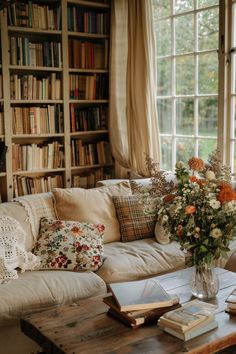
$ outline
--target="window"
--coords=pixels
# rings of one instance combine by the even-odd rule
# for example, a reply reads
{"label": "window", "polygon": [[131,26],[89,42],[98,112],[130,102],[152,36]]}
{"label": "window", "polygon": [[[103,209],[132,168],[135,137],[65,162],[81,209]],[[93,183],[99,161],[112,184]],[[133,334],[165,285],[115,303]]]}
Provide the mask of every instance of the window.
{"label": "window", "polygon": [[[219,23],[219,1],[215,0],[152,0],[154,21],[156,34],[157,92],[157,102],[159,122],[161,137],[162,158],[161,169],[173,170],[177,160],[187,161],[193,155],[206,159],[211,151],[217,148],[218,136],[218,103],[219,97],[218,93],[219,67],[218,63]],[[234,107],[236,102],[236,93],[235,88],[232,94]],[[235,132],[231,140],[236,139],[236,127]],[[236,155],[236,148],[234,154]]]}

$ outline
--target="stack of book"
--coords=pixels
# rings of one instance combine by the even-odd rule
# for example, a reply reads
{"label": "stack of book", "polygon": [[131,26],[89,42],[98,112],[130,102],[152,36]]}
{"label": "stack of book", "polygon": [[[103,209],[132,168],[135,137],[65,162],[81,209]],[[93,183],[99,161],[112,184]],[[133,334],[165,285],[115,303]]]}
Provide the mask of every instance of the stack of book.
{"label": "stack of book", "polygon": [[234,289],[229,295],[226,300],[227,305],[226,312],[230,313],[231,314],[236,314],[236,289]]}
{"label": "stack of book", "polygon": [[215,318],[215,312],[216,306],[208,303],[197,300],[192,300],[181,306],[183,307],[166,313],[160,317],[158,321],[158,325],[166,332],[176,337],[185,341],[189,340],[211,330],[217,328],[218,324]]}
{"label": "stack of book", "polygon": [[178,295],[168,294],[157,280],[154,278],[150,279],[129,282],[115,283],[109,284],[109,288],[112,294],[113,295],[108,296],[103,299],[104,303],[109,306],[108,314],[114,317],[130,327],[135,328],[139,327],[144,324],[156,322],[157,319],[166,312],[180,307]]}

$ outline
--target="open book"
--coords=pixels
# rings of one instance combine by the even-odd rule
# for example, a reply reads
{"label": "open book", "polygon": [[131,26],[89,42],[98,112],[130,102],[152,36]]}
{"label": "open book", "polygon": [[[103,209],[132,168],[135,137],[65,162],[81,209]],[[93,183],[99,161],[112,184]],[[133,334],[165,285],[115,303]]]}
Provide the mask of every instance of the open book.
{"label": "open book", "polygon": [[109,284],[109,287],[116,301],[120,311],[127,311],[149,309],[171,306],[179,302],[178,296],[174,297],[167,293],[157,279],[153,278],[152,279],[148,279],[129,282],[115,283]]}

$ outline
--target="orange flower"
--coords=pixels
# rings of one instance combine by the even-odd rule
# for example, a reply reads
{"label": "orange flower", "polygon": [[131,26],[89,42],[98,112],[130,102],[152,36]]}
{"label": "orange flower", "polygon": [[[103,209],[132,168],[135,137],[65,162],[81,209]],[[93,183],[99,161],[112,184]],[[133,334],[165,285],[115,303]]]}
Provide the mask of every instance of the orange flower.
{"label": "orange flower", "polygon": [[218,188],[222,190],[222,189],[227,190],[227,189],[232,190],[232,187],[228,182],[222,181],[218,184]]}
{"label": "orange flower", "polygon": [[232,187],[226,186],[227,187],[223,187],[220,191],[217,197],[218,200],[223,204],[224,202],[233,201],[231,200],[236,200],[236,194]]}
{"label": "orange flower", "polygon": [[191,170],[192,169],[194,171],[202,171],[204,168],[204,161],[202,159],[195,157],[193,157],[189,159],[188,164]]}
{"label": "orange flower", "polygon": [[188,214],[192,214],[196,212],[196,207],[194,205],[190,205],[185,208],[185,213]]}
{"label": "orange flower", "polygon": [[206,181],[203,179],[199,179],[197,182],[200,187],[204,187],[202,186],[206,185]]}
{"label": "orange flower", "polygon": [[191,176],[189,177],[191,182],[198,182],[198,178],[195,176]]}
{"label": "orange flower", "polygon": [[173,194],[169,194],[167,195],[163,198],[163,199],[165,203],[171,202],[174,198],[175,200],[175,195]]}
{"label": "orange flower", "polygon": [[182,225],[178,225],[177,228],[176,232],[179,237],[181,237],[183,234],[183,226]]}

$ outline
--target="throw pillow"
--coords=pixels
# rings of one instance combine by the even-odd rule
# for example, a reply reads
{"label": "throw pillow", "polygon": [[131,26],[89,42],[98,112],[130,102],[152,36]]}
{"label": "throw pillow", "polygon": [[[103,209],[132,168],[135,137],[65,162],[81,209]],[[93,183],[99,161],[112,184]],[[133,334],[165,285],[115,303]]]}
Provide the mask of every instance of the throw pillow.
{"label": "throw pillow", "polygon": [[55,201],[55,208],[58,219],[94,223],[101,223],[105,225],[104,239],[104,243],[120,241],[119,223],[116,216],[116,211],[112,200],[112,196],[127,195],[131,195],[130,183],[122,182],[121,183],[107,187],[102,187],[89,189],[77,188],[71,188],[61,189],[57,188],[53,190],[53,193]]}
{"label": "throw pillow", "polygon": [[120,226],[121,240],[125,242],[130,241],[147,238],[154,237],[154,231],[156,219],[156,215],[151,216],[144,214],[144,206],[139,200],[137,196],[133,195],[131,196],[127,196],[113,197],[113,201],[115,206]]}
{"label": "throw pillow", "polygon": [[40,263],[40,258],[37,257],[30,252],[27,252],[25,248],[25,242],[26,236],[25,232],[18,221],[13,218],[9,216],[1,216],[0,219],[0,283],[4,283],[14,279],[18,278],[17,268],[20,268],[23,273],[26,270],[32,270],[38,267]]}
{"label": "throw pillow", "polygon": [[39,238],[33,252],[41,257],[41,269],[52,269],[71,270],[75,271],[82,270],[90,270],[95,271],[102,265],[103,259],[103,244],[104,224],[81,223],[72,221],[53,220],[42,217],[41,222]]}

